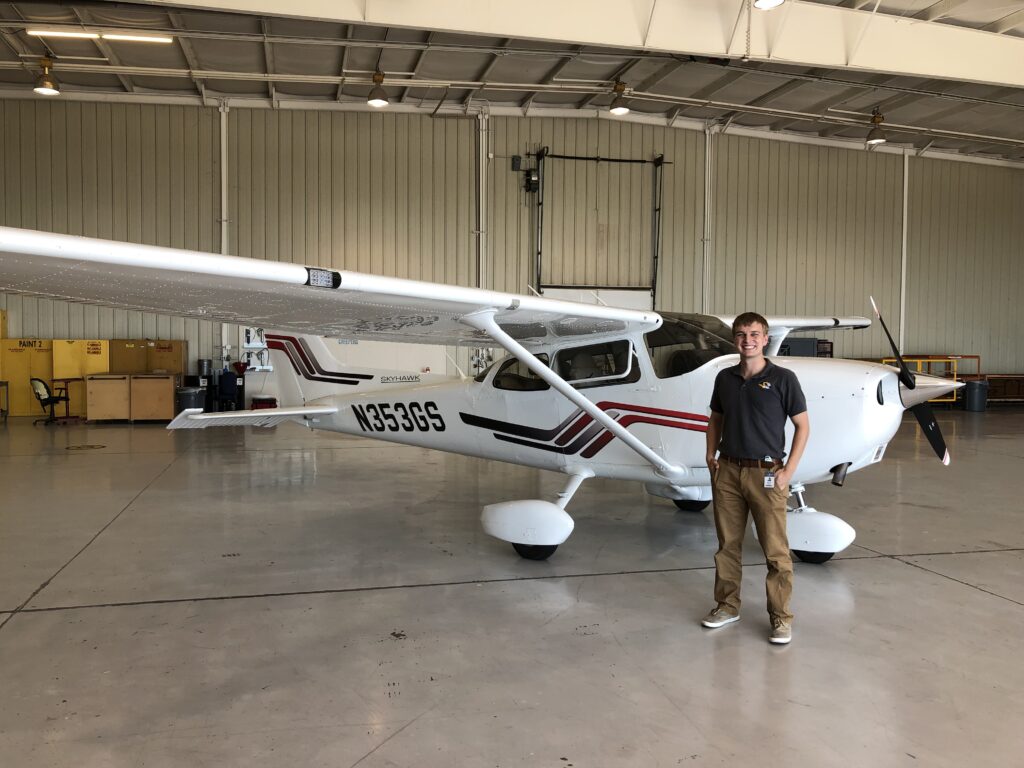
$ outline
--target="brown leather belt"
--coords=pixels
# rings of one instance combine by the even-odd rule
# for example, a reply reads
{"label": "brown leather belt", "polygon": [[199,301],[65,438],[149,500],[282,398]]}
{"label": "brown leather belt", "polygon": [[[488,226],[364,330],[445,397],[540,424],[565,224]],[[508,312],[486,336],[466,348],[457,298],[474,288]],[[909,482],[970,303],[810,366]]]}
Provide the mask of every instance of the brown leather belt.
{"label": "brown leather belt", "polygon": [[743,467],[769,469],[778,468],[782,466],[782,461],[773,459],[770,461],[755,459],[746,459],[733,457],[724,455],[720,455],[720,459],[735,465]]}

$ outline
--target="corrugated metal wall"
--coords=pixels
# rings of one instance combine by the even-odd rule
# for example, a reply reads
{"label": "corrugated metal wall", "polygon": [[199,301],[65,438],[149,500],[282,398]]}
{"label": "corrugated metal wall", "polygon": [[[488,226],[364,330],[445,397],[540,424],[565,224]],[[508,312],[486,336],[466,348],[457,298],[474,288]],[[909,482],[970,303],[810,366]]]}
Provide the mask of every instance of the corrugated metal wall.
{"label": "corrugated metal wall", "polygon": [[[0,223],[9,226],[208,251],[218,251],[219,139],[216,110],[173,106],[123,105],[25,100],[2,100],[0,108]],[[191,359],[211,355],[213,343],[219,343],[219,325],[144,313],[0,294],[0,306],[8,310],[10,337],[69,338],[175,338],[188,340]]]}
{"label": "corrugated metal wall", "polygon": [[[699,310],[704,157],[701,133],[609,120],[495,117],[490,119],[490,150],[493,156],[489,177],[487,230],[489,255],[488,288],[523,293],[534,281],[534,245],[535,197],[524,191],[522,174],[511,171],[511,156],[522,155],[525,167],[535,167],[535,160],[525,155],[546,146],[555,154],[651,160],[658,154],[666,155],[661,263],[656,307],[668,310]],[[652,167],[551,159],[546,162],[543,279],[544,284],[637,286],[651,284],[651,253]]]}
{"label": "corrugated metal wall", "polygon": [[230,242],[234,255],[300,263],[462,285],[476,285],[475,118],[440,119],[408,114],[233,110],[229,118]]}
{"label": "corrugated metal wall", "polygon": [[[776,315],[870,315],[869,294],[874,296],[881,310],[897,325],[900,291],[902,220],[902,158],[898,156],[727,135],[714,138],[713,234],[709,308],[713,313],[734,314],[748,309]],[[886,354],[888,349],[880,328],[832,333],[836,356],[868,357]]]}
{"label": "corrugated metal wall", "polygon": [[941,160],[913,158],[910,164],[908,204],[907,324],[906,351],[913,353],[956,353],[981,355],[983,370],[994,373],[1024,371],[1024,347],[1019,338],[1024,319],[1024,171]]}
{"label": "corrugated metal wall", "polygon": [[[229,115],[230,251],[239,255],[315,264],[466,285],[476,284],[476,121],[397,114],[233,110]],[[727,135],[715,136],[709,309],[724,314],[753,307],[770,314],[868,314],[867,295],[873,294],[896,328],[899,319],[903,160],[898,156]],[[212,108],[8,100],[0,102],[0,222],[7,225],[218,252],[219,246],[219,114]],[[910,161],[906,339],[907,351],[981,353],[987,370],[1024,371],[1024,354],[1013,337],[1024,280],[1019,263],[1024,244],[1024,170],[916,158]],[[509,160],[547,145],[554,153],[647,159],[665,154],[665,207],[657,308],[695,311],[701,307],[704,136],[698,132],[609,120],[495,117],[489,119],[484,286],[521,293],[533,279],[534,204]],[[646,285],[650,278],[650,167],[624,172],[607,164],[554,161],[548,167],[545,277],[555,284]],[[220,341],[216,324],[1,295],[11,335],[65,338],[144,337],[189,339],[191,358],[213,356]],[[865,333],[835,333],[838,354],[877,357],[888,352],[879,328]]]}

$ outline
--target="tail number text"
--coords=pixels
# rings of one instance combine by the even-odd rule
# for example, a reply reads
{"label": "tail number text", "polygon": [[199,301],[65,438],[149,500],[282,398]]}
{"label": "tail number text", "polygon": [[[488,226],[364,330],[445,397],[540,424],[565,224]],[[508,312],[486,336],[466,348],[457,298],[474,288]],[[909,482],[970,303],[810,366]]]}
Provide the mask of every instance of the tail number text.
{"label": "tail number text", "polygon": [[446,426],[435,402],[428,401],[422,404],[418,402],[400,403],[382,403],[362,405],[352,405],[353,412],[360,427],[364,432],[435,431],[445,431]]}

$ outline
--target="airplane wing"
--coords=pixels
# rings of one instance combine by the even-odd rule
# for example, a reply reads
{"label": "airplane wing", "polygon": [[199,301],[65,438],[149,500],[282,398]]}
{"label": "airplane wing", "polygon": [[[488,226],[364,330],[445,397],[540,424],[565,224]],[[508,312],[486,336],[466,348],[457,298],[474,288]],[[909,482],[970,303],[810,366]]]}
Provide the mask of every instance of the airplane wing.
{"label": "airplane wing", "polygon": [[[862,329],[870,326],[871,322],[869,318],[856,316],[847,317],[809,316],[805,317],[791,316],[769,316],[765,317],[769,324],[770,342],[764,353],[769,356],[774,356],[778,354],[782,344],[788,335],[792,332],[849,329]],[[731,327],[736,315],[729,316],[715,316]]]}
{"label": "airplane wing", "polygon": [[471,346],[491,345],[490,336],[459,319],[482,310],[495,310],[496,324],[512,338],[530,345],[565,337],[654,330],[663,322],[658,314],[352,272],[26,230],[0,227],[0,291],[247,325],[252,325],[331,337]]}
{"label": "airplane wing", "polygon": [[[764,319],[768,320],[770,333],[773,337],[780,332],[787,334],[793,332],[847,329],[862,329],[870,326],[871,322],[869,318],[857,316],[842,317],[812,316],[803,317],[797,316],[766,316]],[[714,315],[731,327],[736,315]]]}

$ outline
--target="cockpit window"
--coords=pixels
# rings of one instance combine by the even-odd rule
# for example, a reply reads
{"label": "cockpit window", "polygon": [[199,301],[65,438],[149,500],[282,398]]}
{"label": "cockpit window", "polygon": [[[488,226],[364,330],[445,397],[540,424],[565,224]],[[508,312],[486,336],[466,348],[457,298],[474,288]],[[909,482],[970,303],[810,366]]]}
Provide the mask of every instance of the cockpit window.
{"label": "cockpit window", "polygon": [[[517,358],[511,357],[494,364],[500,366],[493,380],[493,386],[498,389],[518,391],[539,391],[548,389],[549,385]],[[539,361],[547,365],[549,359],[546,354],[535,355]],[[486,376],[486,370],[480,377]],[[479,376],[477,380],[482,380]]]}
{"label": "cockpit window", "polygon": [[615,384],[633,383],[639,380],[640,374],[639,364],[631,343],[627,340],[611,342],[558,350],[555,359],[555,368],[564,379],[576,389]]}
{"label": "cockpit window", "polygon": [[702,315],[681,315],[670,313],[662,313],[664,321],[661,328],[644,335],[656,374],[660,378],[670,378],[688,373],[721,356],[735,353],[735,347],[729,339],[731,332],[730,328],[716,318]]}

